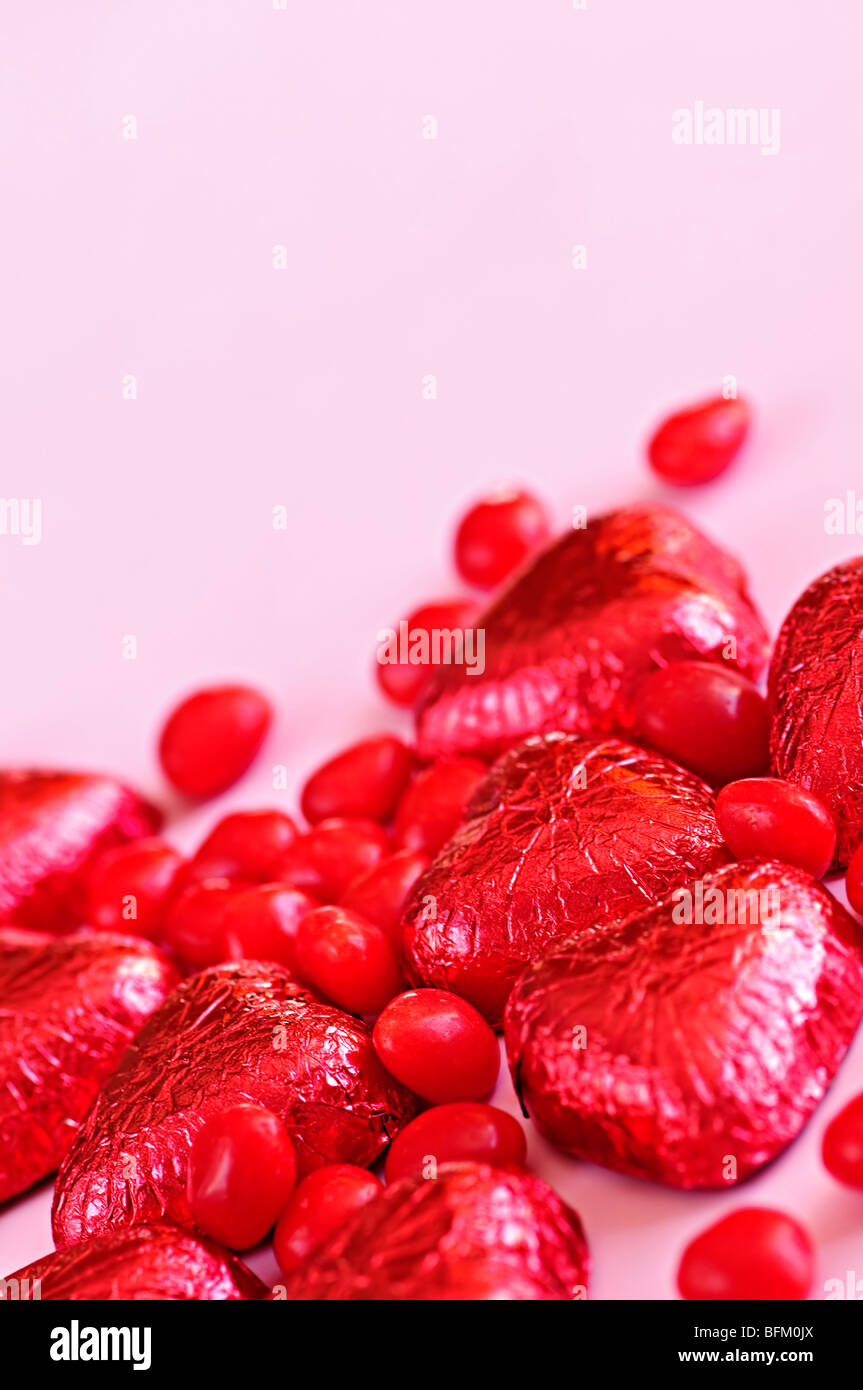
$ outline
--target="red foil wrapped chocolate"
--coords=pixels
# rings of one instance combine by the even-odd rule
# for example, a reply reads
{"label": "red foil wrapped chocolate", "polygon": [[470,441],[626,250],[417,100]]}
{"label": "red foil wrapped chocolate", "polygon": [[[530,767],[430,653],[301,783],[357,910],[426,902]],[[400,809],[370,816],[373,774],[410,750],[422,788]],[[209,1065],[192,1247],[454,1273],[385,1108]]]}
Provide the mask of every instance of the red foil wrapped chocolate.
{"label": "red foil wrapped chocolate", "polygon": [[9,771],[0,773],[0,918],[30,927],[62,932],[85,921],[87,872],[99,853],[115,845],[156,832],[161,824],[161,814],[136,793],[108,777],[49,771]]}
{"label": "red foil wrapped chocolate", "polygon": [[836,821],[837,841],[834,866],[844,868],[863,837],[863,596],[863,559],[856,559],[839,565],[814,581],[794,605],[781,627],[770,667],[769,694],[772,715],[771,738],[771,767],[775,776],[798,783],[822,798]]}
{"label": "red foil wrapped chocolate", "polygon": [[196,1300],[238,1301],[259,1299],[266,1294],[266,1287],[241,1261],[206,1237],[200,1237],[166,1223],[114,1231],[43,1257],[0,1280],[0,1297],[24,1300]]}
{"label": "red foil wrapped chocolate", "polygon": [[69,1149],[78,1127],[104,1080],[111,1073],[136,1032],[176,984],[179,977],[169,960],[149,942],[102,933],[45,940],[35,934],[33,944],[23,944],[25,933],[18,929],[7,949],[0,950],[0,1203],[53,1172]]}
{"label": "red foil wrapped chocolate", "polygon": [[618,1171],[681,1188],[719,1188],[743,1180],[778,1155],[798,1134],[827,1089],[863,1016],[863,934],[841,905],[804,871],[774,862],[733,864],[679,889],[660,904],[597,932],[580,932],[524,972],[511,995],[506,1014],[506,1043],[512,1074],[526,1110],[546,1137],[560,1149]]}
{"label": "red foil wrapped chocolate", "polygon": [[522,968],[560,938],[657,902],[682,877],[699,875],[729,860],[715,821],[711,791],[700,779],[659,755],[614,739],[595,741],[572,735],[552,734],[533,738],[502,756],[473,795],[466,821],[415,886],[402,923],[403,952],[411,983],[448,989],[468,999],[495,1025],[500,1022],[508,993]]}
{"label": "red foil wrapped chocolate", "polygon": [[355,1212],[314,1254],[307,1265],[272,1295],[293,1300],[355,1301],[504,1300],[569,1300],[585,1298],[590,1261],[579,1217],[542,1181],[523,1172],[475,1164],[442,1165],[436,1178],[406,1178],[395,1182]]}
{"label": "red foil wrapped chocolate", "polygon": [[624,733],[634,726],[634,695],[639,680],[654,667],[685,658],[723,661],[755,680],[765,665],[768,647],[764,626],[749,597],[740,565],[676,513],[660,507],[640,506],[600,516],[579,530],[571,530],[546,550],[475,621],[485,634],[484,670],[465,664],[438,667],[418,715],[418,752],[427,759],[455,753],[493,754],[533,733],[560,730],[585,734]]}
{"label": "red foil wrapped chocolate", "polygon": [[261,1105],[282,1116],[291,1131],[300,1176],[326,1163],[340,1162],[366,1166],[374,1160],[414,1109],[414,1098],[384,1070],[373,1047],[370,1031],[362,1021],[314,998],[278,966],[249,961],[214,967],[188,979],[166,999],[134,1041],[95,1101],[58,1176],[53,1213],[54,1238],[58,1245],[68,1245],[108,1228],[167,1219],[192,1227],[185,1188],[191,1140],[209,1115],[244,1102]]}

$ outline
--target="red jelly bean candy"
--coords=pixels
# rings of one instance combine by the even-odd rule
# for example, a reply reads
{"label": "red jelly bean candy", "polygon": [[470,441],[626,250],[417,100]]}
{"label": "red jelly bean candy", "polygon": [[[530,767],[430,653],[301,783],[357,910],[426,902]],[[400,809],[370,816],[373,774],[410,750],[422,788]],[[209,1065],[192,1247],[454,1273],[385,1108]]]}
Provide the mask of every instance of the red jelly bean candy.
{"label": "red jelly bean candy", "polygon": [[347,1218],[383,1191],[381,1183],[365,1169],[349,1164],[332,1164],[312,1172],[298,1184],[277,1224],[274,1239],[274,1252],[279,1265],[285,1274],[290,1274],[303,1266],[327,1237],[340,1228]]}
{"label": "red jelly bean candy", "polygon": [[813,1279],[814,1257],[812,1243],[806,1231],[793,1219],[778,1211],[761,1208],[745,1208],[734,1212],[703,1232],[685,1249],[678,1272],[678,1285],[682,1298],[690,1300],[799,1300],[806,1297]]}
{"label": "red jelly bean candy", "polygon": [[189,1161],[187,1194],[191,1215],[200,1229],[230,1249],[248,1249],[260,1243],[284,1210],[296,1182],[296,1159],[290,1136],[282,1120],[268,1109],[248,1104],[236,1106],[210,1117],[193,1140]]}
{"label": "red jelly bean candy", "polygon": [[380,928],[344,908],[331,906],[320,908],[304,917],[297,928],[295,947],[296,970],[301,978],[329,1000],[349,1012],[364,1015],[377,1014],[400,988],[400,971],[391,942]]}
{"label": "red jelly bean candy", "polygon": [[743,400],[717,398],[675,414],[664,421],[648,444],[648,456],[651,467],[665,481],[684,486],[704,483],[719,475],[733,459],[743,443],[749,428],[750,410]]}
{"label": "red jelly bean candy", "polygon": [[163,728],[159,743],[159,755],[165,776],[181,794],[192,799],[204,799],[218,794],[234,784],[248,768],[258,753],[271,721],[271,707],[265,697],[251,688],[240,686],[223,686],[201,691],[184,700],[170,715]]}
{"label": "red jelly bean candy", "polygon": [[488,768],[479,761],[465,758],[440,761],[421,772],[404,794],[397,811],[394,829],[396,843],[401,848],[422,851],[433,857],[458,829],[464,819],[468,803],[475,789],[488,773]]}
{"label": "red jelly bean candy", "polygon": [[148,838],[114,848],[102,854],[93,866],[88,885],[88,924],[101,930],[125,932],[152,938],[160,924],[166,902],[182,862],[180,854],[160,838]]}
{"label": "red jelly bean candy", "polygon": [[413,754],[401,740],[393,736],[383,735],[356,743],[321,766],[307,781],[302,791],[301,804],[303,814],[310,823],[336,817],[357,817],[383,821],[390,819],[409,778],[413,764]]}
{"label": "red jelly bean candy", "polygon": [[851,856],[846,873],[845,883],[848,900],[853,910],[863,916],[863,843]]}
{"label": "red jelly bean candy", "polygon": [[676,762],[716,785],[761,773],[768,765],[769,716],[765,699],[751,683],[735,671],[708,662],[680,661],[654,671],[641,682],[636,699],[636,725],[641,738]]}
{"label": "red jelly bean candy", "polygon": [[359,875],[348,885],[340,905],[364,917],[383,929],[395,946],[399,945],[398,930],[403,909],[417,880],[431,862],[429,856],[420,851],[401,850],[383,860],[377,865]]}
{"label": "red jelly bean candy", "polygon": [[832,863],[836,842],[836,829],[830,812],[814,794],[792,783],[770,778],[750,778],[727,784],[718,794],[716,802],[716,819],[722,836],[737,859],[773,859],[802,868],[819,879]]}
{"label": "red jelly bean candy", "polygon": [[825,1168],[840,1182],[854,1188],[863,1189],[863,1094],[859,1094],[829,1124],[824,1135],[822,1153]]}
{"label": "red jelly bean candy", "polygon": [[258,882],[272,881],[275,876],[272,870],[298,836],[293,820],[279,810],[233,812],[220,820],[199,847],[188,866],[186,880],[220,877]]}
{"label": "red jelly bean candy", "polygon": [[462,1102],[436,1106],[420,1114],[397,1134],[387,1153],[386,1178],[391,1183],[403,1177],[434,1178],[440,1165],[449,1162],[480,1162],[499,1167],[509,1164],[523,1166],[526,1158],[527,1142],[524,1130],[514,1117],[497,1107],[477,1102]]}
{"label": "red jelly bean candy", "polygon": [[378,644],[376,670],[379,687],[393,703],[405,707],[413,707],[419,699],[435,665],[452,659],[452,635],[472,626],[476,613],[475,605],[465,600],[451,600],[426,605],[412,612],[386,640]]}
{"label": "red jelly bean candy", "polygon": [[226,949],[224,925],[227,906],[240,890],[228,880],[216,878],[190,885],[169,903],[158,939],[168,945],[185,967],[197,971],[226,959]]}
{"label": "red jelly bean candy", "polygon": [[230,960],[249,960],[272,961],[295,969],[295,947],[298,928],[302,919],[319,906],[318,901],[290,884],[257,885],[238,893],[227,902],[223,917],[224,958]]}
{"label": "red jelly bean candy", "polygon": [[498,1043],[489,1025],[470,1003],[447,991],[429,988],[405,992],[393,999],[382,1012],[375,1025],[373,1039],[379,1056],[390,1073],[422,1098],[438,1103],[481,1100],[490,1093],[497,1079],[500,1060]]}
{"label": "red jelly bean candy", "polygon": [[276,866],[275,877],[289,881],[325,902],[335,902],[341,897],[350,882],[360,873],[372,868],[384,858],[390,848],[389,838],[385,830],[372,820],[334,818],[319,823],[306,834],[298,837]]}
{"label": "red jelly bean candy", "polygon": [[465,581],[480,588],[492,588],[502,581],[549,538],[551,531],[548,516],[542,504],[527,492],[514,489],[502,489],[473,506],[461,520],[456,534],[454,552],[456,568]]}

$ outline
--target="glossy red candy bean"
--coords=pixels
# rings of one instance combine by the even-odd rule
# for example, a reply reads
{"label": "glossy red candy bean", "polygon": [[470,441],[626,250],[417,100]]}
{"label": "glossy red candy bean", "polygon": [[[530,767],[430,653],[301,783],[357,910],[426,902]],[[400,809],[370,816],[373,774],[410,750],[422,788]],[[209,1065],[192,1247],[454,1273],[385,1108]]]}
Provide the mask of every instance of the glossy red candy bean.
{"label": "glossy red candy bean", "polygon": [[226,947],[224,925],[227,906],[241,890],[226,879],[214,878],[184,888],[168,905],[157,940],[169,947],[187,969],[195,971],[226,960]]}
{"label": "glossy red candy bean", "polygon": [[302,1267],[326,1238],[339,1228],[356,1211],[383,1191],[379,1180],[363,1168],[348,1164],[331,1164],[313,1171],[298,1184],[277,1224],[274,1239],[274,1254],[284,1274],[290,1274]]}
{"label": "glossy red candy bean", "polygon": [[306,819],[311,823],[334,817],[357,817],[383,821],[389,820],[408,781],[415,757],[402,740],[390,735],[382,735],[356,743],[321,766],[307,781],[302,791],[301,808]]}
{"label": "glossy red candy bean", "polygon": [[757,775],[767,769],[769,720],[765,699],[747,679],[736,672],[714,663],[681,660],[654,671],[641,682],[636,698],[636,729],[640,739],[714,785]]}
{"label": "glossy red candy bean", "polygon": [[273,868],[297,837],[297,829],[290,817],[279,811],[262,810],[236,812],[223,817],[214,827],[195,853],[184,876],[186,882],[199,881],[204,878],[219,877],[264,883],[274,880]]}
{"label": "glossy red candy bean", "polygon": [[851,857],[846,872],[845,884],[848,900],[853,910],[863,916],[863,844],[861,844]]}
{"label": "glossy red candy bean", "polygon": [[375,1025],[373,1035],[374,1045],[387,1070],[417,1095],[436,1103],[481,1100],[489,1094],[495,1084],[499,1070],[500,1056],[498,1043],[489,1025],[473,1006],[458,996],[443,990],[428,988],[405,992],[393,999],[382,1012]]}
{"label": "glossy red candy bean", "polygon": [[823,1138],[822,1154],[824,1165],[834,1178],[851,1187],[863,1190],[863,1092],[849,1102],[845,1107],[829,1124]]}
{"label": "glossy red candy bean", "polygon": [[189,1158],[188,1199],[191,1215],[200,1229],[230,1249],[247,1249],[259,1243],[276,1222],[291,1196],[296,1180],[296,1159],[290,1136],[282,1120],[268,1109],[244,1103],[210,1117],[194,1138]]}
{"label": "glossy red candy bean", "polygon": [[227,902],[223,917],[224,958],[230,960],[249,960],[272,961],[295,969],[295,946],[298,927],[303,918],[319,906],[317,900],[289,884],[276,883],[255,886],[239,892]]}
{"label": "glossy red candy bean", "polygon": [[428,855],[420,851],[401,850],[384,859],[377,865],[359,875],[350,882],[339,904],[378,925],[387,935],[395,946],[399,947],[398,930],[402,912],[416,881],[431,862]]}
{"label": "glossy red candy bean", "polygon": [[743,443],[749,428],[750,410],[742,399],[716,398],[673,415],[665,420],[655,433],[648,446],[648,459],[653,470],[667,482],[685,486],[707,482],[720,474],[734,458]]}
{"label": "glossy red candy bean", "polygon": [[374,821],[362,819],[334,818],[317,823],[307,834],[299,836],[282,857],[274,869],[274,876],[292,883],[317,897],[321,902],[335,902],[341,897],[350,882],[360,873],[372,868],[382,860],[390,849],[389,837],[384,829]]}
{"label": "glossy red candy bean", "polygon": [[159,742],[159,756],[165,776],[182,795],[197,800],[209,798],[232,786],[248,768],[258,753],[271,721],[271,706],[264,696],[251,688],[240,686],[222,686],[197,692],[180,703],[169,716],[162,730]]}
{"label": "glossy red candy bean", "polygon": [[492,588],[504,580],[530,555],[548,540],[551,530],[548,516],[542,504],[529,493],[516,489],[502,489],[478,502],[464,515],[457,529],[454,548],[455,564],[461,578],[470,584],[483,589]]}
{"label": "glossy red candy bean", "polygon": [[690,1300],[798,1300],[806,1297],[812,1282],[814,1266],[813,1246],[807,1232],[792,1218],[779,1211],[763,1208],[743,1208],[732,1213],[707,1229],[686,1247],[679,1267],[678,1284],[682,1298]]}
{"label": "glossy red candy bean", "polygon": [[397,810],[394,828],[395,841],[399,848],[421,851],[434,856],[462,824],[471,795],[488,773],[488,768],[476,759],[456,758],[435,763],[419,774],[404,794]]}
{"label": "glossy red candy bean", "polygon": [[183,860],[179,853],[160,838],[148,838],[110,849],[101,855],[91,870],[88,885],[88,924],[101,930],[131,933],[152,938],[159,927],[167,899]]}
{"label": "glossy red candy bean", "polygon": [[466,600],[452,600],[429,604],[417,609],[398,624],[386,641],[380,642],[377,651],[376,675],[381,690],[394,703],[403,707],[414,707],[428,681],[434,666],[442,660],[444,644],[450,641],[450,634],[471,626],[476,615],[476,606]]}
{"label": "glossy red candy bean", "polygon": [[774,859],[806,870],[819,879],[832,863],[836,842],[836,829],[830,812],[814,794],[792,783],[766,777],[745,779],[729,783],[721,789],[716,800],[716,817],[720,832],[736,859]]}
{"label": "glossy red candy bean", "polygon": [[387,1152],[386,1177],[389,1184],[403,1177],[434,1178],[440,1165],[449,1162],[478,1162],[500,1167],[509,1164],[524,1166],[528,1144],[523,1128],[513,1116],[496,1107],[478,1102],[460,1102],[436,1106],[421,1113],[398,1133]]}
{"label": "glossy red candy bean", "polygon": [[390,941],[380,928],[344,908],[332,906],[320,908],[302,918],[297,928],[295,942],[296,969],[300,978],[333,1003],[349,1012],[364,1015],[377,1014],[400,988],[400,975],[398,962]]}

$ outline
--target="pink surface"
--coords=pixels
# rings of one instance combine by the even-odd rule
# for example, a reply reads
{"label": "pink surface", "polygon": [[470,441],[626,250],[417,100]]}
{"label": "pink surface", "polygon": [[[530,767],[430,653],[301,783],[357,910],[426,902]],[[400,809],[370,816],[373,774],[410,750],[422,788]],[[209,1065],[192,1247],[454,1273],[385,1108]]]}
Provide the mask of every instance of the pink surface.
{"label": "pink surface", "polygon": [[[717,391],[731,373],[758,409],[757,433],[740,465],[711,488],[673,499],[748,563],[755,593],[773,629],[807,580],[862,547],[856,536],[826,534],[825,503],[860,484],[859,338],[863,112],[857,94],[861,22],[851,5],[815,10],[800,0],[628,3],[504,0],[355,0],[274,8],[270,0],[90,0],[86,6],[20,6],[3,21],[0,133],[4,194],[3,497],[40,499],[42,541],[0,534],[0,631],[5,659],[1,761],[110,768],[163,796],[152,750],[159,719],[178,693],[217,677],[256,679],[279,700],[280,721],[257,768],[217,805],[175,821],[174,839],[189,847],[226,807],[296,803],[272,787],[272,766],[283,763],[293,788],[321,756],[363,731],[404,723],[380,702],[369,672],[377,633],[416,601],[458,591],[448,557],[450,526],[462,503],[494,481],[525,480],[553,502],[562,526],[575,503],[596,509],[661,492],[643,466],[642,436],[666,408]],[[669,1297],[681,1245],[716,1214],[752,1202],[782,1205],[805,1219],[819,1245],[818,1297],[827,1278],[863,1277],[863,1195],[841,1190],[818,1165],[823,1124],[863,1083],[861,1037],[822,1110],[788,1156],[745,1189],[710,1197],[676,1196],[566,1161],[531,1139],[536,1167],[580,1208],[594,1249],[596,1297]],[[780,108],[781,149],[674,145],[671,113],[693,105]],[[48,1249],[47,1190],[0,1212],[1,1273]],[[587,268],[571,267],[575,245],[587,247]],[[423,398],[425,376],[437,377],[437,399]],[[137,378],[137,399],[123,399],[126,376]],[[122,138],[127,116],[137,119],[137,140]],[[286,507],[287,529],[272,528],[276,507]],[[286,247],[284,270],[272,268],[275,246]]]}

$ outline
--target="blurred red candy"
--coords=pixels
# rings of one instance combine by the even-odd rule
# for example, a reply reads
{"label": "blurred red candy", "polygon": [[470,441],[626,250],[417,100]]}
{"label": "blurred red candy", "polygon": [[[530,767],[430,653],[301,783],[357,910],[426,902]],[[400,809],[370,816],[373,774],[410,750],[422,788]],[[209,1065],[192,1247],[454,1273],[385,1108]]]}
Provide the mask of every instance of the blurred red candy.
{"label": "blurred red candy", "polygon": [[435,1106],[421,1113],[398,1133],[387,1153],[386,1177],[389,1184],[401,1178],[434,1178],[441,1163],[472,1161],[503,1167],[510,1165],[523,1166],[526,1158],[527,1142],[524,1129],[512,1115],[496,1107],[478,1102],[457,1102]]}
{"label": "blurred red candy", "polygon": [[398,948],[400,934],[398,930],[402,911],[416,881],[430,863],[430,856],[420,851],[400,850],[384,859],[352,880],[341,899],[340,905],[364,917],[384,930],[394,945]]}
{"label": "blurred red candy", "polygon": [[488,768],[480,761],[467,758],[454,758],[433,764],[418,775],[403,796],[397,810],[394,829],[395,841],[399,848],[421,851],[434,856],[452,836],[463,821],[469,800],[475,789],[488,773]]}
{"label": "blurred red candy", "polygon": [[719,397],[675,414],[665,420],[652,437],[648,446],[648,456],[651,467],[664,481],[685,486],[707,482],[719,475],[730,463],[744,442],[750,424],[750,410],[742,399],[727,399]]}
{"label": "blurred red candy", "polygon": [[743,1208],[732,1213],[707,1229],[686,1247],[678,1270],[678,1285],[682,1298],[690,1300],[800,1300],[805,1298],[811,1286],[814,1269],[814,1251],[808,1234],[795,1220],[781,1212],[764,1208]]}
{"label": "blurred red candy", "polygon": [[364,817],[379,821],[389,820],[409,778],[413,764],[413,755],[403,741],[391,735],[382,735],[356,743],[322,765],[307,781],[302,791],[301,806],[304,815],[311,824],[332,817]]}
{"label": "blurred red candy", "polygon": [[390,849],[389,837],[384,829],[371,819],[333,818],[318,823],[307,833],[297,838],[274,867],[274,877],[291,882],[324,902],[335,902],[341,897],[350,882],[359,874],[377,865]]}
{"label": "blurred red candy", "polygon": [[451,600],[426,605],[417,609],[400,622],[390,641],[379,643],[377,654],[377,680],[382,691],[393,703],[405,707],[414,707],[436,665],[435,656],[445,663],[447,653],[451,653],[451,635],[471,626],[476,614],[476,605],[466,600]]}
{"label": "blurred red candy", "polygon": [[242,890],[225,878],[212,878],[187,887],[169,903],[159,934],[159,941],[169,947],[185,967],[195,971],[224,961],[226,956],[225,917],[227,906]]}
{"label": "blurred red candy", "polygon": [[458,527],[454,548],[455,564],[460,576],[468,583],[483,589],[494,588],[550,537],[551,530],[546,510],[537,499],[525,491],[510,488],[501,490],[479,501],[464,515]]}
{"label": "blurred red candy", "polygon": [[349,1012],[364,1015],[378,1014],[400,988],[400,972],[395,952],[387,936],[380,928],[342,907],[329,906],[320,908],[302,918],[297,927],[294,952],[297,972],[301,979],[330,1001]]}
{"label": "blurred red candy", "polygon": [[181,794],[192,799],[205,799],[218,794],[234,784],[250,766],[261,746],[270,724],[272,713],[268,700],[256,690],[241,686],[222,686],[199,691],[183,701],[172,711],[162,730],[159,742],[159,756],[165,776]]}
{"label": "blurred red candy", "polygon": [[95,862],[89,878],[87,922],[100,930],[132,933],[151,938],[157,933],[167,899],[182,861],[180,854],[164,841],[157,838],[147,838],[108,850]]}
{"label": "blurred red candy", "polygon": [[223,817],[214,827],[193,856],[184,875],[184,882],[198,881],[204,878],[219,877],[257,882],[271,882],[275,876],[271,871],[280,858],[297,837],[297,830],[291,818],[278,810],[237,811]]}
{"label": "blurred red candy", "polygon": [[274,1253],[282,1271],[288,1275],[301,1268],[325,1239],[341,1227],[347,1218],[381,1192],[381,1182],[365,1169],[349,1164],[331,1164],[309,1174],[294,1190],[277,1225],[274,1238]]}
{"label": "blurred red candy", "polygon": [[289,884],[275,883],[251,887],[230,897],[225,906],[222,919],[225,959],[233,960],[250,959],[276,962],[294,968],[297,930],[302,919],[319,906],[317,900]]}
{"label": "blurred red candy", "polygon": [[863,1093],[850,1101],[845,1107],[829,1124],[824,1135],[822,1153],[824,1165],[834,1178],[851,1187],[863,1190]]}

